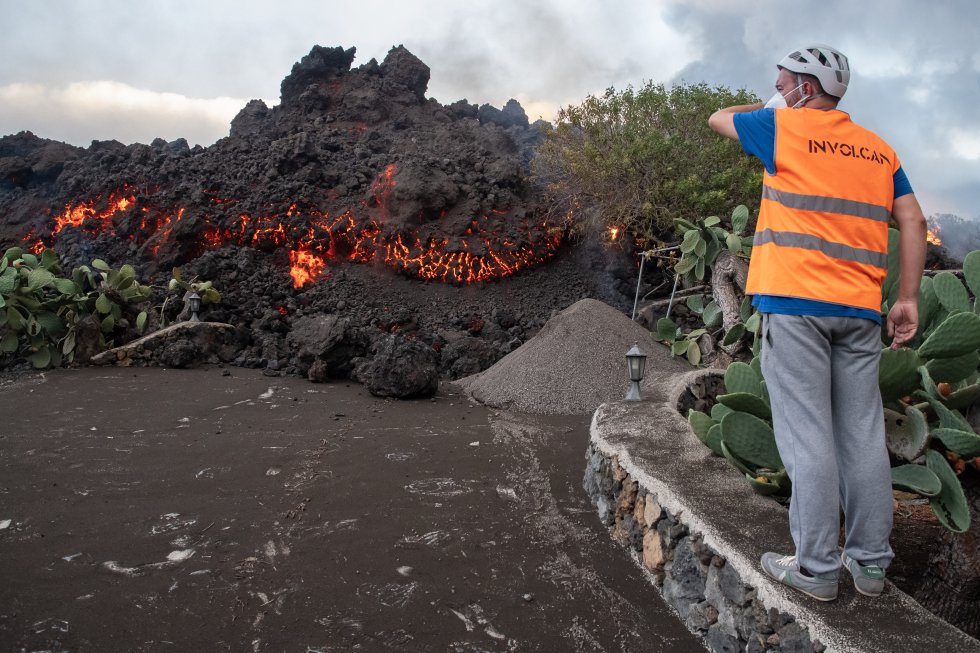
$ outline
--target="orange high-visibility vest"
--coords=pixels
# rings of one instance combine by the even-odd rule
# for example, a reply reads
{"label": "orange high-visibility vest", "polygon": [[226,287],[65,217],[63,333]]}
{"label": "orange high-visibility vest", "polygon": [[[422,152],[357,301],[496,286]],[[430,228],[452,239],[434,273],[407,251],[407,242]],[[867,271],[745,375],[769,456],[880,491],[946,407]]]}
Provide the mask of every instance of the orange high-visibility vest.
{"label": "orange high-visibility vest", "polygon": [[894,198],[893,176],[900,165],[893,149],[877,135],[851,122],[846,112],[809,109],[780,109],[775,111],[775,175],[765,174],[761,207],[753,244],[746,293],[811,299],[879,311],[881,303],[881,287],[887,272],[888,225]]}

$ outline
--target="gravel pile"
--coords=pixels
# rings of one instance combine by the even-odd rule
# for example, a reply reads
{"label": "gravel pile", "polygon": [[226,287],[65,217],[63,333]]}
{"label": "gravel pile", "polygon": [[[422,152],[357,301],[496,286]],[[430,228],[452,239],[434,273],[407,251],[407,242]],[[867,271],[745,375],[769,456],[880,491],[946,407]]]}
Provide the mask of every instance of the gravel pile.
{"label": "gravel pile", "polygon": [[595,299],[582,299],[549,320],[536,336],[483,372],[457,381],[475,400],[493,407],[540,414],[585,414],[593,412],[601,403],[624,399],[629,384],[626,372],[625,354],[635,341],[648,356],[646,377],[647,381],[656,376],[691,369],[684,359],[672,359],[668,349],[652,340],[650,332],[614,308]]}

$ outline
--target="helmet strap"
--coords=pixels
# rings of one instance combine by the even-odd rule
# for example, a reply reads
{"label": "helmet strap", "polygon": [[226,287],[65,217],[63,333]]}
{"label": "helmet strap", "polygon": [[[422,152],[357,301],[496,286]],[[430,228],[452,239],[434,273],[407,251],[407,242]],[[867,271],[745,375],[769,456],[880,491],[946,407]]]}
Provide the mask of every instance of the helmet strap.
{"label": "helmet strap", "polygon": [[[806,103],[812,100],[827,95],[823,92],[810,96],[804,95],[802,89],[801,91],[801,98],[798,102],[794,104],[792,108],[801,108],[805,107]],[[796,73],[796,78],[797,88],[801,90],[805,82],[800,74]]]}

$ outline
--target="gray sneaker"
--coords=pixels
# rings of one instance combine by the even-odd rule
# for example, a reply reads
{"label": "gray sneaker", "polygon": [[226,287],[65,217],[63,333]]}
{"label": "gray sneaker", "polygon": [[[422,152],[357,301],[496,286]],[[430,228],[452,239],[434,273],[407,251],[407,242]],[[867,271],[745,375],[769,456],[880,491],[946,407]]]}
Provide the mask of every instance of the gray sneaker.
{"label": "gray sneaker", "polygon": [[841,554],[841,560],[844,566],[852,576],[855,588],[858,592],[867,596],[875,597],[880,595],[884,588],[885,570],[877,565],[864,565],[846,555],[843,551]]}
{"label": "gray sneaker", "polygon": [[762,569],[770,576],[781,583],[798,590],[819,601],[832,601],[838,597],[838,579],[819,576],[807,576],[802,574],[796,556],[782,556],[778,553],[768,552],[763,554],[761,561]]}

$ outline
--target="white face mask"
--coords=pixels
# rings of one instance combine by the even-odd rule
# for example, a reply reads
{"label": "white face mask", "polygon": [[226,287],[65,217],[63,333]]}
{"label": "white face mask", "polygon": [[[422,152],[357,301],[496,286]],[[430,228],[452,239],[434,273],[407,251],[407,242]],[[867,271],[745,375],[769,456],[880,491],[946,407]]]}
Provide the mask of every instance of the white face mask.
{"label": "white face mask", "polygon": [[[798,86],[786,93],[786,96],[779,92],[773,95],[766,104],[764,108],[769,108],[776,109],[788,107],[785,97],[790,95],[804,86],[801,82]],[[803,96],[798,102],[794,104],[792,108],[798,108],[811,98]]]}

